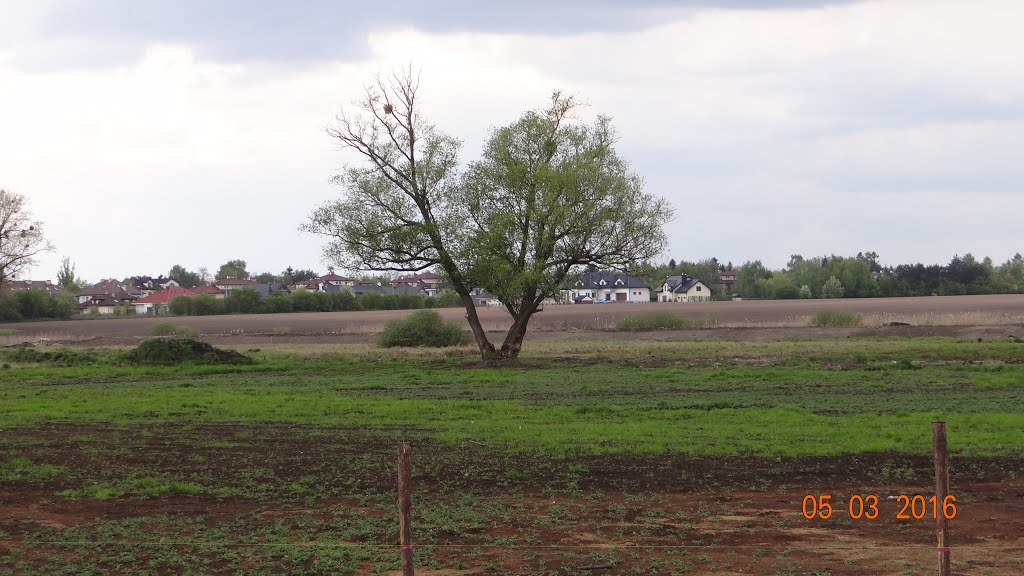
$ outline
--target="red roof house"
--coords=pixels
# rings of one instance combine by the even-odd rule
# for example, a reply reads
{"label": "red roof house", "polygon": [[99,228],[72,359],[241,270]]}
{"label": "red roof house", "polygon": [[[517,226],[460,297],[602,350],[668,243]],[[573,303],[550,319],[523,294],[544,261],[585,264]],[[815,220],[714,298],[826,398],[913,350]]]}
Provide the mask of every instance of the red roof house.
{"label": "red roof house", "polygon": [[139,299],[134,302],[137,314],[147,314],[151,312],[155,305],[161,305],[165,307],[175,298],[181,296],[196,297],[199,293],[191,289],[180,287],[171,287],[156,292],[143,298]]}

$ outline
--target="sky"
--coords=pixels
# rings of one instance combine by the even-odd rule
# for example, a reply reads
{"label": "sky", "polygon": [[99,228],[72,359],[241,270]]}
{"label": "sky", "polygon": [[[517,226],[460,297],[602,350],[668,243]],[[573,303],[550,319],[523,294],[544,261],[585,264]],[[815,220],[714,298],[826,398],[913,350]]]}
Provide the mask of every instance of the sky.
{"label": "sky", "polygon": [[251,272],[279,272],[289,266],[324,272],[323,239],[297,230],[315,206],[339,197],[329,178],[353,158],[340,151],[323,130],[374,76],[411,64],[421,71],[421,110],[440,128],[464,140],[462,161],[474,160],[490,130],[543,105],[554,88],[570,92],[589,104],[580,116],[610,115],[621,136],[617,149],[645,179],[647,192],[670,199],[676,210],[663,260],[761,261],[782,268],[792,255],[878,253],[883,264],[948,262],[954,254],[989,255],[998,263],[1023,250],[1024,116],[1024,3],[1017,1],[808,1],[530,0],[513,3],[457,1],[365,3],[324,1],[0,0],[0,187],[25,195],[56,249],[29,272],[32,279],[54,279],[61,257],[69,257],[86,280],[166,273],[173,265],[214,270],[229,259],[245,259]]}

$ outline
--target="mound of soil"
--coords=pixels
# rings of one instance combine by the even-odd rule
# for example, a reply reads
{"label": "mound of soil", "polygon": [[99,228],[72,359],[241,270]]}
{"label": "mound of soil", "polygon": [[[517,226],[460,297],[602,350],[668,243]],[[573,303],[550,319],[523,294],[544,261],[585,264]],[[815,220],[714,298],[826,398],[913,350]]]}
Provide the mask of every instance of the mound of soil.
{"label": "mound of soil", "polygon": [[201,364],[205,365],[218,364],[253,364],[253,359],[236,351],[220,349],[207,343],[191,339],[157,339],[145,340],[135,349],[128,352],[125,358],[130,364],[146,365]]}

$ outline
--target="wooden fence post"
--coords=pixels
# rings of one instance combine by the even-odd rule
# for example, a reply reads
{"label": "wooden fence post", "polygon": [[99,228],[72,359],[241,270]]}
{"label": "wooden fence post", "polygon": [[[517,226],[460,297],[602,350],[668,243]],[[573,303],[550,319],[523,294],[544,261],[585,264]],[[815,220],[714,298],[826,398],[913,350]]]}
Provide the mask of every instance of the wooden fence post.
{"label": "wooden fence post", "polygon": [[409,442],[403,442],[399,444],[398,455],[398,503],[402,572],[402,576],[414,576],[413,553],[411,539],[411,447]]}
{"label": "wooden fence post", "polygon": [[939,553],[939,576],[950,576],[950,552],[948,534],[948,520],[945,514],[945,500],[949,493],[949,481],[948,458],[945,423],[940,421],[932,422],[933,452],[936,484],[935,488],[936,508],[937,549]]}

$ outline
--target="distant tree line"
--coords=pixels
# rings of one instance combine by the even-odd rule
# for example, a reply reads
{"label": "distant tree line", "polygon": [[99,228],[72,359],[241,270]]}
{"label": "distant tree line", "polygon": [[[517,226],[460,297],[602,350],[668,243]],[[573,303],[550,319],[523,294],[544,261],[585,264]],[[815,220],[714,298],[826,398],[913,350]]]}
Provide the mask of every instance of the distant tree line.
{"label": "distant tree line", "polygon": [[25,320],[48,319],[67,319],[72,317],[76,311],[77,307],[73,297],[66,293],[51,295],[41,289],[29,289],[28,290],[4,291],[0,292],[0,322],[15,322]]}
{"label": "distant tree line", "polygon": [[745,263],[740,268],[733,291],[747,298],[780,299],[813,298],[845,298],[1024,293],[1024,258],[1019,254],[997,266],[989,257],[979,261],[973,255],[955,256],[945,265],[904,264],[884,267],[879,264],[877,252],[862,252],[853,257],[824,256],[805,259],[800,255],[793,255],[784,270],[769,270],[758,260]]}
{"label": "distant tree line", "polygon": [[254,290],[246,288],[231,291],[224,299],[219,299],[207,294],[201,294],[195,297],[180,296],[173,299],[165,312],[176,315],[256,314],[261,313],[350,311],[367,310],[388,310],[434,308],[461,306],[461,301],[455,293],[441,292],[433,297],[418,295],[386,295],[375,292],[367,292],[357,296],[345,291],[333,293],[299,290],[290,293],[279,291],[264,297]]}

